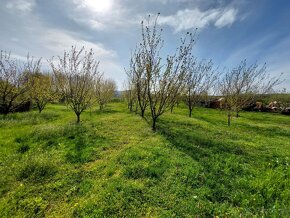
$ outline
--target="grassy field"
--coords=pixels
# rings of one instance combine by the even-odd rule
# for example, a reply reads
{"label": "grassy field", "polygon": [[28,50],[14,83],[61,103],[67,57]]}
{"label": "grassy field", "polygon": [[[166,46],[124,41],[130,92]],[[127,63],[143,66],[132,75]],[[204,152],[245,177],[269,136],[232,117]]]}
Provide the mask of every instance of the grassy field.
{"label": "grassy field", "polygon": [[36,111],[25,113],[11,114],[0,119],[0,217],[178,217],[254,217],[290,217],[290,172],[289,167],[290,145],[290,117],[277,114],[248,112],[241,113],[241,118],[233,118],[231,127],[228,127],[226,113],[218,110],[200,108],[194,109],[192,118],[187,117],[188,110],[184,107],[176,109],[172,114],[166,114],[158,120],[157,132],[153,133],[148,123],[137,115],[128,112],[124,103],[112,103],[102,112],[93,110],[82,114],[80,126],[75,124],[75,115],[64,106],[58,105],[50,105],[40,115]]}

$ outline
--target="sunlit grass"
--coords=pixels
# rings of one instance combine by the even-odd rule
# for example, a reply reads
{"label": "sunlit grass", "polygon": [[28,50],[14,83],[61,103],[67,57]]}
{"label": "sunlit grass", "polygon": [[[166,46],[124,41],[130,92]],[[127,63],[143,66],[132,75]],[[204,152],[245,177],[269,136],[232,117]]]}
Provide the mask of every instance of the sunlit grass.
{"label": "sunlit grass", "polygon": [[82,121],[80,125],[75,124],[75,115],[63,105],[50,105],[40,114],[35,111],[26,113],[13,114],[0,118],[0,217],[174,217],[203,217],[222,216],[239,217],[266,216],[289,217],[290,187],[289,171],[290,141],[290,117],[267,113],[241,113],[241,118],[233,118],[231,127],[227,127],[227,117],[224,111],[200,108],[194,109],[192,118],[188,118],[188,112],[185,107],[178,108],[160,118],[157,125],[158,130],[155,134],[146,121],[133,113],[129,113],[124,103],[112,103],[103,111],[93,110],[85,112],[81,115]]}

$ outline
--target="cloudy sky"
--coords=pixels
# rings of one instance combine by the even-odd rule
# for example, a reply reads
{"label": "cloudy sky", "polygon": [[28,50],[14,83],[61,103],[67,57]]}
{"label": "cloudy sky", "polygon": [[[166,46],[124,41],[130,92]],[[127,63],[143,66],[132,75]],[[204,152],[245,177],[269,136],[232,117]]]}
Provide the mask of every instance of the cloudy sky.
{"label": "cloudy sky", "polygon": [[[84,46],[88,49],[92,47],[100,64],[100,69],[105,72],[106,77],[116,79],[120,90],[125,79],[124,68],[128,66],[131,51],[140,39],[140,21],[150,14],[161,13],[159,22],[164,30],[165,52],[173,52],[183,34],[198,27],[198,38],[194,50],[195,55],[201,59],[211,58],[220,69],[236,66],[240,61],[246,58],[249,63],[257,62],[261,65],[266,62],[268,67],[268,72],[273,75],[277,75],[283,72],[285,81],[280,85],[290,90],[290,0],[167,0],[50,0],[0,0],[0,49],[9,51],[17,57],[24,58],[28,52],[35,57],[41,57],[45,60],[61,54],[73,45]],[[43,66],[47,65],[44,60]]]}

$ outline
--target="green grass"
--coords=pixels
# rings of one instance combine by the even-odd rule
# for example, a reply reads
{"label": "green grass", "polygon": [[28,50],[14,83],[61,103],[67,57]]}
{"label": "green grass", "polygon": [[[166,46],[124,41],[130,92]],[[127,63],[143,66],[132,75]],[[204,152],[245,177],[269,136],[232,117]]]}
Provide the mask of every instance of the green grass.
{"label": "green grass", "polygon": [[124,103],[111,103],[103,112],[93,110],[83,113],[81,117],[82,121],[80,125],[75,125],[75,115],[64,106],[58,105],[49,105],[40,115],[36,111],[9,115],[0,119],[0,217],[171,217],[241,217],[290,217],[290,172],[289,167],[290,145],[290,117],[277,114],[248,112],[241,113],[241,118],[233,118],[231,127],[227,127],[227,117],[224,111],[200,108],[194,109],[192,118],[187,118],[188,110],[184,107],[175,109],[173,114],[168,113],[158,119],[157,130],[155,134],[146,121],[133,113],[128,112]]}

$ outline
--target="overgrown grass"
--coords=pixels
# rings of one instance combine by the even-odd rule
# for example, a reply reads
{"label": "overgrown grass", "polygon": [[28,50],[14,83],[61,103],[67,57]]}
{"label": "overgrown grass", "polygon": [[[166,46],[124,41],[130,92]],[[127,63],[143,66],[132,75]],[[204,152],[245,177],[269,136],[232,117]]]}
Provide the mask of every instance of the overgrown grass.
{"label": "overgrown grass", "polygon": [[289,167],[290,145],[290,117],[276,114],[247,112],[241,113],[241,118],[234,118],[231,127],[227,126],[226,113],[218,110],[195,108],[192,119],[187,117],[187,110],[183,107],[175,109],[173,114],[168,113],[158,119],[158,131],[154,134],[146,121],[134,114],[127,111],[125,104],[117,102],[111,104],[102,112],[93,110],[83,113],[81,125],[75,125],[75,115],[65,107],[60,105],[50,105],[40,114],[33,112],[13,114],[0,118],[0,217],[176,217],[241,217],[290,217],[290,174]]}

